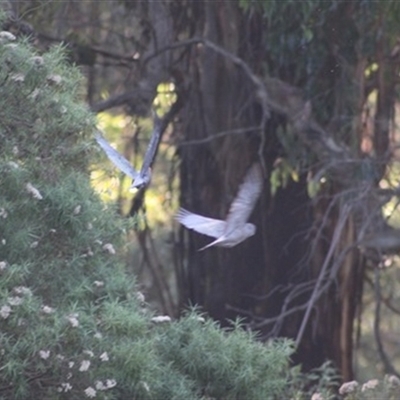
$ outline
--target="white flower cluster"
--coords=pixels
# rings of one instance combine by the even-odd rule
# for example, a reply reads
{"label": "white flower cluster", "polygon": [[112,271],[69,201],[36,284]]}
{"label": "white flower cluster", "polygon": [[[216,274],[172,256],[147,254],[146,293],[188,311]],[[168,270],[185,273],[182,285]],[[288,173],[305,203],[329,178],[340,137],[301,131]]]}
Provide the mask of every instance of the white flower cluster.
{"label": "white flower cluster", "polygon": [[55,309],[51,307],[46,305],[42,305],[42,308],[41,309],[44,314],[50,314],[54,313]]}
{"label": "white flower cluster", "polygon": [[379,384],[379,383],[378,379],[372,379],[363,384],[361,391],[363,392],[367,390],[371,390],[376,388]]}
{"label": "white flower cluster", "polygon": [[91,398],[95,398],[97,393],[97,389],[99,391],[103,391],[108,390],[116,386],[117,384],[116,380],[112,379],[107,379],[104,383],[101,381],[96,381],[95,384],[95,388],[91,387],[91,386],[85,389],[84,392],[87,397]]}
{"label": "white flower cluster", "polygon": [[[3,319],[7,319],[10,315],[12,311],[12,309],[10,306],[14,307],[18,306],[22,304],[24,300],[24,296],[31,296],[32,294],[31,290],[28,288],[24,286],[13,287],[13,293],[17,295],[11,296],[7,298],[7,305],[3,305],[0,309],[0,317]],[[6,268],[6,263],[4,262],[0,262],[0,271]]]}
{"label": "white flower cluster", "polygon": [[2,43],[10,41],[15,41],[16,39],[15,35],[7,31],[1,31],[0,34],[0,42]]}
{"label": "white flower cluster", "polygon": [[21,295],[31,296],[32,295],[32,291],[27,287],[23,286],[16,286],[18,287],[14,287],[13,290],[16,294]]}
{"label": "white flower cluster", "polygon": [[11,307],[7,306],[9,305],[5,305],[0,308],[0,314],[1,318],[6,319],[8,318],[11,313]]}
{"label": "white flower cluster", "polygon": [[61,383],[60,387],[58,388],[58,392],[67,392],[71,390],[72,389],[72,385],[69,383]]}
{"label": "white flower cluster", "polygon": [[343,383],[339,389],[339,394],[344,395],[353,392],[357,389],[359,385],[357,381],[353,380],[354,381],[351,381]]}
{"label": "white flower cluster", "polygon": [[95,384],[95,388],[98,390],[104,391],[112,388],[116,386],[117,383],[116,380],[112,379],[107,379],[104,383],[101,381],[96,381]]}
{"label": "white flower cluster", "polygon": [[26,185],[26,189],[28,193],[32,195],[33,198],[40,200],[44,199],[43,198],[41,194],[38,189],[34,187],[31,183],[27,183]]}
{"label": "white flower cluster", "polygon": [[157,316],[152,318],[151,317],[151,321],[155,323],[161,323],[170,322],[171,320],[172,319],[168,316]]}
{"label": "white flower cluster", "polygon": [[79,370],[80,372],[84,372],[88,370],[90,366],[91,362],[88,360],[83,360],[81,363]]}
{"label": "white flower cluster", "polygon": [[40,358],[44,359],[44,360],[48,359],[50,355],[50,351],[48,350],[40,350],[39,353]]}
{"label": "white flower cluster", "polygon": [[85,389],[84,392],[87,397],[92,398],[96,397],[96,390],[94,389],[95,388],[89,387]]}
{"label": "white flower cluster", "polygon": [[76,313],[75,313],[68,315],[67,318],[72,327],[77,327],[79,326],[79,322],[78,317],[79,315]]}
{"label": "white flower cluster", "polygon": [[108,253],[113,255],[117,253],[116,252],[112,244],[110,243],[108,243],[103,245],[103,249],[107,251]]}

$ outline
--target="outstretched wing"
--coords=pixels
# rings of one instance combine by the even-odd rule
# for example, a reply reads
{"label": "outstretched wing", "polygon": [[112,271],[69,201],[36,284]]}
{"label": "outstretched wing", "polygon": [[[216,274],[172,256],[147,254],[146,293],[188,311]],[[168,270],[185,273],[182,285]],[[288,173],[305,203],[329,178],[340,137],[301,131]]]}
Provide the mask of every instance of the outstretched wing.
{"label": "outstretched wing", "polygon": [[153,131],[146,152],[140,174],[144,176],[147,174],[154,161],[160,142],[163,130],[165,129],[163,122],[163,120],[158,117],[154,110],[152,110],[153,122]]}
{"label": "outstretched wing", "polygon": [[136,170],[132,166],[129,161],[111,146],[108,142],[100,133],[96,133],[95,138],[97,142],[106,154],[112,163],[119,169],[127,175],[133,179],[135,179],[138,174]]}
{"label": "outstretched wing", "polygon": [[227,226],[227,233],[244,225],[245,225],[255,205],[262,190],[263,182],[261,167],[258,163],[254,163],[247,173],[242,183],[239,187],[238,194],[232,203],[226,220]]}
{"label": "outstretched wing", "polygon": [[196,214],[190,212],[182,208],[181,208],[176,215],[176,219],[182,224],[188,228],[196,231],[202,234],[216,238],[217,238],[223,235],[226,226],[226,222],[221,220],[206,217]]}

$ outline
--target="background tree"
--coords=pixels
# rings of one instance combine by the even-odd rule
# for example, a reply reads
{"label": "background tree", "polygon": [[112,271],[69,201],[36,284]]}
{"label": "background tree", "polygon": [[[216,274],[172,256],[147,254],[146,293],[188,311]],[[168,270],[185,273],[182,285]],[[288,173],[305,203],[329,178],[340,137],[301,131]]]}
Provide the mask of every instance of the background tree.
{"label": "background tree", "polygon": [[[346,379],[351,379],[355,319],[360,312],[364,277],[372,275],[377,307],[375,320],[379,321],[379,305],[384,297],[379,286],[381,270],[376,268],[386,256],[386,265],[394,259],[389,257],[398,247],[398,231],[387,225],[387,213],[397,208],[390,202],[397,194],[394,124],[398,62],[398,4],[394,2],[349,2],[333,0],[328,2],[249,2],[104,2],[70,3],[46,8],[48,25],[34,30],[42,44],[65,39],[71,50],[71,57],[85,65],[89,79],[89,101],[96,112],[123,105],[131,114],[144,115],[155,97],[158,85],[164,81],[172,82],[183,107],[174,125],[174,137],[181,163],[181,203],[190,210],[215,217],[224,216],[247,167],[258,157],[264,166],[265,190],[253,216],[258,225],[258,236],[231,250],[213,249],[202,254],[195,251],[206,243],[203,237],[191,234],[186,248],[186,235],[180,235],[176,271],[181,306],[189,301],[202,305],[213,317],[222,321],[240,314],[253,329],[261,330],[265,338],[280,335],[296,338],[299,347],[296,360],[308,368],[319,365],[327,358],[333,359]],[[35,26],[40,17],[31,3],[9,3],[15,15],[23,15]],[[386,372],[394,372],[382,348],[378,346]],[[379,342],[379,325],[376,321],[375,335]],[[107,91],[112,92],[105,100],[99,97]],[[18,19],[9,24],[19,29]]]}

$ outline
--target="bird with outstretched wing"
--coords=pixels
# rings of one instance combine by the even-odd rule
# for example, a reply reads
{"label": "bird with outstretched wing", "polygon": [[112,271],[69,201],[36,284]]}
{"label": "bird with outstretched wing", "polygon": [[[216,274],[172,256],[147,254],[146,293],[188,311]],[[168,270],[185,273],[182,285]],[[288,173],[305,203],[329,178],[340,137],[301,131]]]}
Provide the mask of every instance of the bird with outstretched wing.
{"label": "bird with outstretched wing", "polygon": [[188,228],[217,239],[198,250],[200,251],[212,246],[229,247],[235,246],[255,234],[256,228],[254,224],[247,222],[254,207],[261,193],[263,182],[261,167],[256,162],[249,170],[239,188],[238,193],[231,205],[226,220],[222,220],[205,217],[188,211],[182,208],[177,213],[176,218],[180,223]]}
{"label": "bird with outstretched wing", "polygon": [[151,167],[156,155],[160,141],[163,128],[162,120],[153,111],[153,117],[154,125],[152,135],[148,146],[146,152],[142,167],[140,171],[136,171],[129,161],[109,144],[109,143],[99,131],[95,135],[96,141],[103,150],[111,162],[119,169],[133,180],[131,188],[135,188],[140,189],[148,186],[151,179]]}

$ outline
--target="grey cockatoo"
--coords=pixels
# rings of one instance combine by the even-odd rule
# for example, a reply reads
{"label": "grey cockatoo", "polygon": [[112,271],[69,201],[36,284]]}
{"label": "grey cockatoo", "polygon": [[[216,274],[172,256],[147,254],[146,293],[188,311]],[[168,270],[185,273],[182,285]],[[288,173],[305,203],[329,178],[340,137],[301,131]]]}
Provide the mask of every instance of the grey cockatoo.
{"label": "grey cockatoo", "polygon": [[152,135],[148,146],[146,152],[142,167],[140,172],[136,171],[128,160],[112,147],[104,137],[100,133],[96,133],[95,137],[97,142],[106,154],[107,156],[113,164],[128,176],[132,178],[133,180],[131,187],[140,189],[149,185],[151,178],[151,166],[154,160],[161,137],[162,129],[162,120],[158,118],[154,111],[153,113],[154,127]]}
{"label": "grey cockatoo", "polygon": [[240,243],[255,234],[256,228],[254,224],[246,222],[248,219],[262,190],[262,174],[260,165],[256,163],[249,170],[239,188],[238,193],[231,205],[226,220],[213,219],[192,213],[182,208],[177,213],[176,218],[181,224],[202,234],[216,238],[217,239],[200,249],[200,251],[212,246],[232,247]]}

